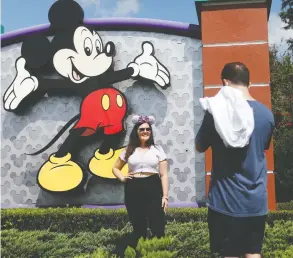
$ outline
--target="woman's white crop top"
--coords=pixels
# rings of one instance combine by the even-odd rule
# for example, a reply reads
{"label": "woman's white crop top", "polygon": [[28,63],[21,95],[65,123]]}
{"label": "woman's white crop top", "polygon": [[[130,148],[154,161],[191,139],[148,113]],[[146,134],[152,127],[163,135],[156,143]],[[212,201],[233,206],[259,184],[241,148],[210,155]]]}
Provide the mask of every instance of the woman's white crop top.
{"label": "woman's white crop top", "polygon": [[[167,159],[166,155],[164,151],[160,145],[153,146],[153,144],[147,151],[143,152],[140,151],[139,148],[136,148],[132,155],[128,158],[128,164],[129,172],[135,173],[146,172],[159,173],[159,162],[160,162]],[[125,148],[121,153],[119,157],[124,161],[126,162],[125,156],[126,152]]]}

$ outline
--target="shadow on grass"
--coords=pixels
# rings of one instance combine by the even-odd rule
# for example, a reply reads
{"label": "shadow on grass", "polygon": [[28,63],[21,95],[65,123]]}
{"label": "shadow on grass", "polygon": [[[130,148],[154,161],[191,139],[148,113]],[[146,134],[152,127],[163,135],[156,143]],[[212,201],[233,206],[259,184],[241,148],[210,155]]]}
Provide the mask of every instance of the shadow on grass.
{"label": "shadow on grass", "polygon": [[116,244],[115,254],[119,256],[117,257],[124,257],[125,249],[126,251],[127,246],[129,246],[135,249],[136,246],[138,242],[133,235],[132,231],[131,233],[128,233],[122,236]]}

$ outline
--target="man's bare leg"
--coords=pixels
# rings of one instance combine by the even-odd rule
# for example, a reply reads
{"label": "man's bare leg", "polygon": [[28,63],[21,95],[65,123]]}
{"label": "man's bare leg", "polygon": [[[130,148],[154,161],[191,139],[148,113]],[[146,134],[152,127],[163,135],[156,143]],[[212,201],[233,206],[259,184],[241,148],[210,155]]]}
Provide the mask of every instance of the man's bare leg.
{"label": "man's bare leg", "polygon": [[245,258],[261,258],[261,255],[259,254],[245,254]]}

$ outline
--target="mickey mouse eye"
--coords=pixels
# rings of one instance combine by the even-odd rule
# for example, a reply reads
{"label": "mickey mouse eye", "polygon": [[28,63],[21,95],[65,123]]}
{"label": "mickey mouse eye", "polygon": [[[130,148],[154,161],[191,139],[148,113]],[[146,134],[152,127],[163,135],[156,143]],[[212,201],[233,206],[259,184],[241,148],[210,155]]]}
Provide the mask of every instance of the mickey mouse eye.
{"label": "mickey mouse eye", "polygon": [[100,54],[102,51],[101,42],[98,40],[96,40],[95,43],[97,53]]}
{"label": "mickey mouse eye", "polygon": [[88,36],[84,41],[84,50],[86,55],[89,56],[91,55],[93,49],[93,45],[91,40]]}

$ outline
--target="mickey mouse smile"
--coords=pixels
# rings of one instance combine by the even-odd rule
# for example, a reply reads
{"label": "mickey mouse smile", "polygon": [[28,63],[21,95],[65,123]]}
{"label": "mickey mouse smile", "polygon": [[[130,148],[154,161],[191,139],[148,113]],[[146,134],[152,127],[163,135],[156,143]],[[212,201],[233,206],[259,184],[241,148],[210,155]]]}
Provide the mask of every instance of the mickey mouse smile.
{"label": "mickey mouse smile", "polygon": [[72,66],[72,78],[77,81],[79,81],[83,79],[84,77],[85,79],[89,77],[87,77],[78,70],[75,66],[72,60],[72,58],[70,58],[70,59]]}

